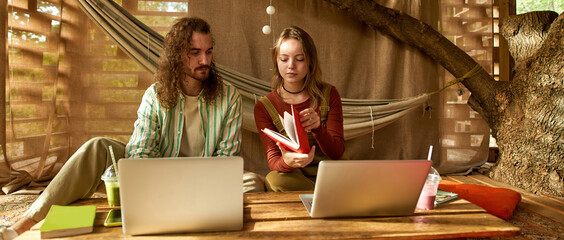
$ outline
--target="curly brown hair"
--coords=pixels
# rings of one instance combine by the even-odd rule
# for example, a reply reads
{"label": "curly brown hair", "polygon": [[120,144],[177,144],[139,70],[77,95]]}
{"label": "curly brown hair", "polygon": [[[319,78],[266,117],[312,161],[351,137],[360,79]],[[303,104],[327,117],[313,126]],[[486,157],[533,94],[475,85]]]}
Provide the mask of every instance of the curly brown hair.
{"label": "curly brown hair", "polygon": [[308,72],[305,78],[304,87],[311,100],[311,107],[316,108],[318,104],[318,99],[322,99],[323,95],[320,89],[323,83],[321,69],[318,60],[316,47],[312,38],[306,31],[296,26],[290,26],[282,31],[272,50],[272,58],[274,67],[272,81],[272,89],[276,90],[280,88],[284,80],[280,74],[277,62],[280,46],[285,39],[295,39],[301,43],[302,49],[305,56],[305,59],[308,64]]}
{"label": "curly brown hair", "polygon": [[[157,98],[162,106],[166,108],[172,108],[176,106],[181,86],[181,82],[186,73],[183,67],[183,63],[182,56],[185,55],[191,46],[191,41],[193,32],[205,34],[211,34],[210,26],[205,20],[195,17],[185,17],[177,20],[165,38],[162,52],[159,60],[159,64],[155,75]],[[222,92],[222,80],[217,72],[213,59],[210,65],[210,73],[208,79],[202,82],[203,86],[203,97],[205,102],[213,102]]]}

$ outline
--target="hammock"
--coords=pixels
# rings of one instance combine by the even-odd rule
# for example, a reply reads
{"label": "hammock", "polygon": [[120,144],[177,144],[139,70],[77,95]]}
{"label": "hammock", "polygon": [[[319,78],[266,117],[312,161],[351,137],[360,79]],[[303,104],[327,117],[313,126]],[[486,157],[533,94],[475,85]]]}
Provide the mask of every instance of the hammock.
{"label": "hammock", "polygon": [[[160,53],[163,45],[164,37],[148,27],[111,0],[78,0],[79,4],[92,21],[96,24],[111,38],[133,59],[150,72],[155,74]],[[386,126],[427,102],[431,94],[426,93],[418,96],[402,99],[387,99],[383,100],[369,99],[356,99],[342,98],[345,140],[355,138],[375,131]],[[234,71],[216,63],[217,69],[224,80],[237,87],[243,98],[243,128],[253,132],[257,132],[254,120],[254,106],[257,100],[271,91],[269,84],[262,80]]]}

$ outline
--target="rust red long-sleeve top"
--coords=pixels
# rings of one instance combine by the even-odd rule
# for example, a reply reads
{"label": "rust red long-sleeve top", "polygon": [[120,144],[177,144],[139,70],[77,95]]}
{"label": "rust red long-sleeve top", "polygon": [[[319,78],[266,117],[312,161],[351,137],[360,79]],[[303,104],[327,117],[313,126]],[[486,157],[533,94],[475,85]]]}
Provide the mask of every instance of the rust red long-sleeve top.
{"label": "rust red long-sleeve top", "polygon": [[[336,88],[332,86],[329,103],[330,108],[325,126],[321,125],[319,129],[312,130],[312,134],[316,141],[316,151],[321,150],[325,155],[331,159],[337,159],[341,158],[344,152],[345,148],[342,105],[340,96]],[[281,152],[275,141],[272,140],[261,131],[261,129],[268,128],[277,131],[276,127],[263,104],[259,100],[254,107],[254,113],[255,121],[266,155],[269,167],[273,171],[289,172],[295,169],[286,164],[283,159]],[[291,112],[291,105],[284,102],[275,90],[266,95],[280,115],[283,116],[284,111]],[[310,98],[301,104],[294,105],[299,112],[309,107],[311,103]],[[320,114],[318,106],[317,113]]]}

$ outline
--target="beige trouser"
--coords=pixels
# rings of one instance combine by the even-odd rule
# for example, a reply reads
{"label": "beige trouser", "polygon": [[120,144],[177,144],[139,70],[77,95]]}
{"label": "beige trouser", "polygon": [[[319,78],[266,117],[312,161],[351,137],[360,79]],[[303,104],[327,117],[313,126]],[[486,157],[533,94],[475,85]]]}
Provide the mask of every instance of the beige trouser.
{"label": "beige trouser", "polygon": [[[113,164],[112,162],[108,147],[112,145],[113,150],[116,161],[125,156],[125,144],[112,139],[98,137],[92,139],[87,142],[76,151],[63,166],[59,172],[24,215],[24,216],[37,221],[44,219],[51,205],[67,205],[79,199],[90,197],[93,193],[98,192],[105,193],[105,186],[101,180],[101,176],[106,169]],[[257,174],[245,171],[243,178],[243,188],[245,192],[260,191],[264,191],[264,181]]]}
{"label": "beige trouser", "polygon": [[278,192],[293,191],[305,191],[314,190],[315,183],[309,178],[305,176],[300,169],[296,169],[291,172],[287,172],[271,171],[266,177],[265,184],[268,191]]}

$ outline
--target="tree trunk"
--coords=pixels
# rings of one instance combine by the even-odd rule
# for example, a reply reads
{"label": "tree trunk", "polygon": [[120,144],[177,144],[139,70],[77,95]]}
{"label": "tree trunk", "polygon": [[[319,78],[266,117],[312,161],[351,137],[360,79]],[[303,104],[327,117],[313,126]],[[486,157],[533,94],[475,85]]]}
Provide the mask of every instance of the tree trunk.
{"label": "tree trunk", "polygon": [[[492,178],[536,193],[564,197],[564,167],[562,162],[564,158],[564,53],[564,17],[560,16],[551,24],[554,14],[549,12],[543,12],[504,23],[509,34],[505,37],[514,36],[513,42],[510,38],[510,49],[517,49],[519,62],[516,63],[515,76],[512,82],[497,82],[483,68],[476,74],[462,82],[472,94],[468,102],[471,107],[478,112],[491,128],[500,150],[498,162],[490,174]],[[417,48],[431,57],[457,78],[461,77],[478,65],[473,59],[443,36],[426,24],[404,13],[378,5],[370,0],[325,0],[344,10],[349,11],[372,28],[390,35],[403,42]],[[527,46],[517,39],[527,39]],[[530,24],[517,24],[531,20]],[[545,23],[540,27],[533,27],[540,23]]]}
{"label": "tree trunk", "polygon": [[515,76],[511,83],[510,91],[512,97],[510,107],[502,116],[501,120],[504,124],[497,131],[497,138],[500,151],[500,160],[489,176],[496,180],[500,180],[536,193],[558,196],[564,196],[564,168],[563,164],[564,154],[564,44],[564,17],[560,16],[554,12],[532,12],[520,15],[512,16],[502,20],[501,33],[508,42],[509,48],[516,61],[515,68]]}

